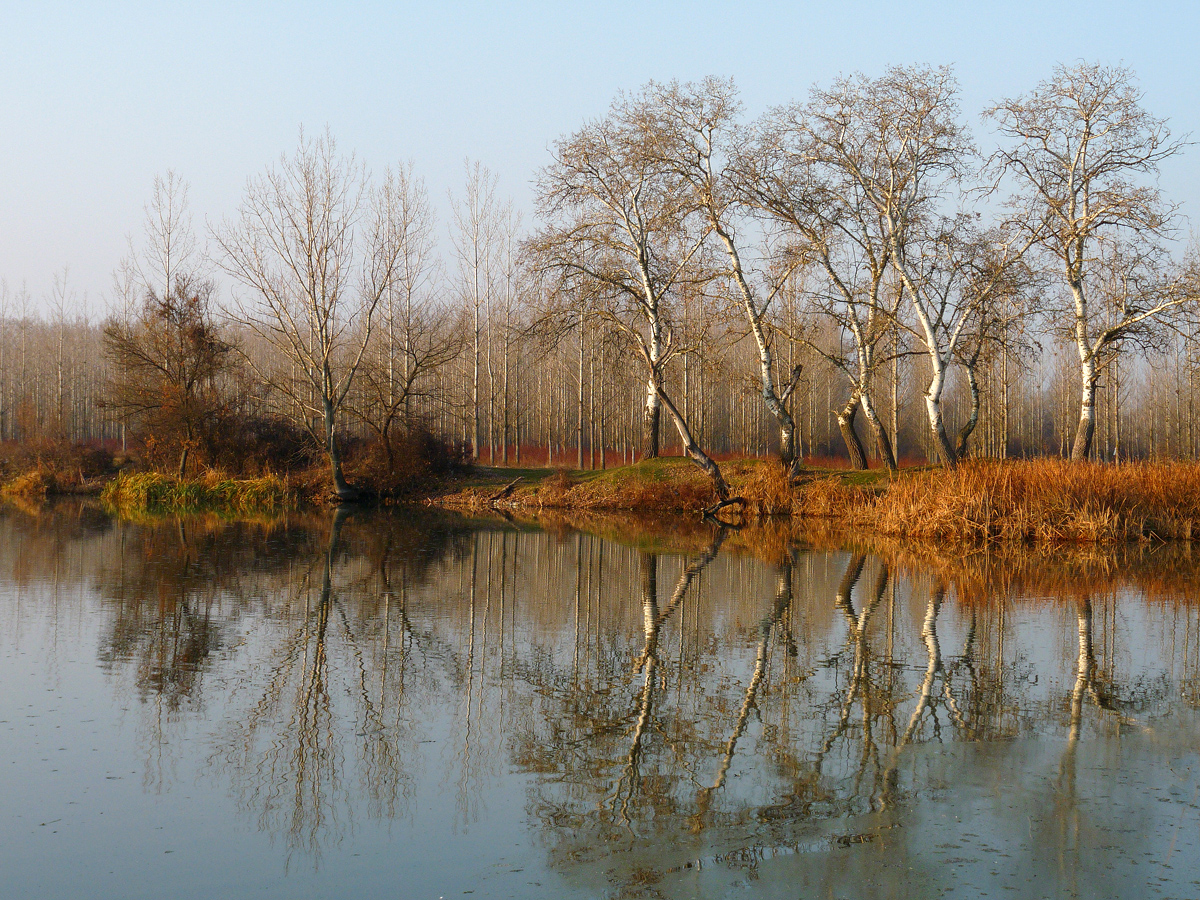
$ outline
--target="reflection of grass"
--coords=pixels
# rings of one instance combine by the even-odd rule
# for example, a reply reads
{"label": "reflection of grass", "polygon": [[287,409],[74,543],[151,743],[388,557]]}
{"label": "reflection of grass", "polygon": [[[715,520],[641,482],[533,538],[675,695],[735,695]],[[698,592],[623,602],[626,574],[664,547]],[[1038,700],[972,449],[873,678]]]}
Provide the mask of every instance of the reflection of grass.
{"label": "reflection of grass", "polygon": [[100,497],[107,509],[125,517],[178,513],[200,513],[207,512],[244,517],[282,510],[288,503],[287,485],[279,478],[272,476],[242,480],[229,479],[212,476],[196,480],[183,481],[156,473],[140,473],[120,476],[107,484]]}

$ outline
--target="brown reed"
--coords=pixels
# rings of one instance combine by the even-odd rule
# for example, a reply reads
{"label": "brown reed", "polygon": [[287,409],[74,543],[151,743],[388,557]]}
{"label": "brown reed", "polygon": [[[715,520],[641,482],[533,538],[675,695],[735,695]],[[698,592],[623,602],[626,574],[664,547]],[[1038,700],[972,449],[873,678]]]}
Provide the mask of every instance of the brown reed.
{"label": "brown reed", "polygon": [[1013,461],[969,461],[952,470],[931,470],[901,474],[879,492],[846,484],[835,478],[815,481],[798,488],[794,509],[800,516],[833,518],[883,534],[935,541],[985,542],[1006,541],[1069,543],[1099,543],[1155,539],[1193,539],[1200,535],[1200,463],[1137,462],[1113,465],[1050,459]]}

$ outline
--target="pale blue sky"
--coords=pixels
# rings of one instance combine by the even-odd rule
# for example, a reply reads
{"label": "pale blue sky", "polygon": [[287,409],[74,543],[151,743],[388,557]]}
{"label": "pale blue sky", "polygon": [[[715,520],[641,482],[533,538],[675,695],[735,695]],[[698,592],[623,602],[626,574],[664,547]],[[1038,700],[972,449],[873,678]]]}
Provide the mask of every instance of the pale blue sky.
{"label": "pale blue sky", "polygon": [[[354,150],[375,168],[411,158],[441,208],[463,179],[463,157],[477,158],[499,174],[502,189],[528,212],[532,173],[546,162],[549,143],[605,109],[615,93],[657,79],[733,76],[751,113],[805,95],[811,84],[860,70],[873,75],[892,63],[952,64],[962,85],[962,108],[983,147],[991,140],[977,114],[989,101],[1029,90],[1060,61],[1122,62],[1137,71],[1149,111],[1169,118],[1176,133],[1200,134],[1200,3],[810,3],[462,3],[452,4],[281,2],[200,3],[0,2],[0,277],[41,297],[62,265],[70,264],[72,283],[98,311],[128,233],[137,231],[154,176],[173,168],[189,183],[198,227],[234,212],[247,179],[295,145],[299,124],[316,131],[328,126],[344,150]],[[1161,186],[1195,218],[1200,210],[1199,146],[1164,169]]]}

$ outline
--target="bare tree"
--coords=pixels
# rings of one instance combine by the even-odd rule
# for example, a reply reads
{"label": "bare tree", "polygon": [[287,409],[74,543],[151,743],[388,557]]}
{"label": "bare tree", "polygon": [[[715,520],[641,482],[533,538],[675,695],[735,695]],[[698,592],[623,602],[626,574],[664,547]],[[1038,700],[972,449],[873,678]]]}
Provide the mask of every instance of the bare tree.
{"label": "bare tree", "polygon": [[431,376],[461,353],[464,336],[459,319],[434,286],[440,273],[436,257],[435,216],[422,180],[415,176],[410,166],[400,166],[394,174],[394,217],[390,225],[397,231],[390,239],[400,243],[395,277],[381,301],[378,326],[362,366],[360,386],[347,409],[364,422],[380,439],[391,471],[395,470],[393,439],[396,427],[408,428],[420,421],[419,407],[436,403]]}
{"label": "bare tree", "polygon": [[[1012,143],[994,154],[990,163],[998,176],[1011,176],[1018,185],[1014,220],[1060,268],[1070,295],[1059,320],[1069,328],[1078,354],[1082,387],[1080,418],[1071,453],[1073,460],[1088,458],[1095,429],[1096,386],[1102,370],[1125,338],[1193,297],[1176,278],[1167,277],[1160,271],[1148,277],[1147,261],[1161,257],[1163,243],[1173,234],[1176,208],[1162,198],[1158,188],[1138,178],[1156,175],[1160,162],[1181,152],[1185,142],[1173,139],[1165,121],[1146,112],[1130,69],[1081,63],[1056,67],[1053,76],[1024,97],[1006,100],[986,113]],[[1095,296],[1105,283],[1119,288],[1105,300]]]}
{"label": "bare tree", "polygon": [[[894,449],[874,404],[873,381],[883,359],[879,346],[893,328],[903,293],[887,280],[892,252],[886,225],[861,180],[870,135],[852,102],[858,95],[816,92],[810,105],[795,104],[772,111],[757,126],[755,140],[743,157],[742,191],[780,230],[795,256],[808,262],[807,280],[815,282],[806,292],[816,309],[831,319],[840,333],[850,335],[849,351],[801,338],[805,344],[845,375],[851,385],[848,400],[836,415],[853,466],[866,468],[866,458],[853,424],[858,410],[863,409],[872,431],[880,458],[889,470],[896,470]],[[859,128],[857,135],[850,132],[851,123]]]}
{"label": "bare tree", "polygon": [[747,258],[746,235],[754,232],[748,214],[753,208],[737,188],[747,164],[738,154],[747,135],[739,120],[741,108],[733,82],[710,78],[696,84],[649,85],[646,90],[656,154],[691,197],[713,235],[717,238],[728,261],[727,273],[757,349],[761,395],[767,409],[779,425],[781,462],[790,470],[796,462],[796,424],[787,404],[801,374],[798,365],[785,379],[787,383],[777,386],[776,365],[769,326],[772,303],[799,260],[774,258],[768,248],[757,255],[767,264],[755,272]]}
{"label": "bare tree", "polygon": [[628,337],[646,367],[647,385],[644,430],[646,456],[657,456],[659,416],[664,407],[675,425],[686,454],[708,475],[721,502],[730,495],[718,465],[699,445],[684,414],[672,398],[668,388],[666,366],[680,348],[674,343],[673,308],[679,293],[711,279],[711,274],[701,262],[708,229],[690,213],[692,202],[673,188],[673,181],[654,151],[652,129],[647,129],[647,98],[620,96],[606,117],[557,142],[554,162],[540,173],[538,184],[539,211],[545,224],[529,245],[544,269],[557,275],[562,294],[590,297],[599,315]]}
{"label": "bare tree", "polygon": [[894,67],[877,80],[861,76],[840,80],[828,91],[815,90],[809,108],[811,152],[853,185],[856,198],[881,225],[890,267],[898,276],[917,325],[912,330],[923,347],[930,366],[930,380],[925,390],[926,411],[935,445],[945,465],[953,468],[958,459],[945,427],[941,403],[954,353],[972,311],[999,287],[1001,273],[1022,253],[1003,242],[987,248],[996,236],[977,234],[972,215],[947,212],[945,207],[959,198],[966,187],[973,147],[958,118],[957,85],[949,68]]}
{"label": "bare tree", "polygon": [[[471,407],[472,411],[471,442],[473,459],[480,460],[482,406],[480,390],[480,365],[485,363],[491,376],[491,315],[494,269],[498,264],[497,239],[501,220],[506,214],[496,196],[497,176],[477,161],[473,165],[468,161],[466,165],[467,178],[464,196],[452,204],[453,227],[451,237],[459,265],[460,290],[471,317],[472,379]],[[488,420],[489,444],[494,448],[492,437],[493,417]],[[494,382],[489,376],[488,385],[489,397],[494,397]]]}
{"label": "bare tree", "polygon": [[[379,303],[395,285],[402,253],[401,190],[391,172],[375,187],[364,166],[353,157],[340,156],[330,133],[314,140],[301,135],[296,152],[250,181],[237,219],[215,232],[225,271],[248,292],[227,308],[230,316],[278,353],[277,360],[246,359],[260,377],[304,412],[304,424],[327,450],[335,492],[340,500],[354,499],[358,494],[344,479],[336,431],[346,399],[366,353]],[[294,381],[278,363],[283,362],[301,377]]]}
{"label": "bare tree", "polygon": [[189,185],[171,169],[166,174],[155,177],[150,201],[144,206],[143,243],[140,249],[134,245],[132,236],[127,238],[130,252],[120,265],[140,294],[154,293],[161,298],[166,297],[174,288],[180,275],[189,280],[204,276],[204,259],[192,223],[188,200]]}

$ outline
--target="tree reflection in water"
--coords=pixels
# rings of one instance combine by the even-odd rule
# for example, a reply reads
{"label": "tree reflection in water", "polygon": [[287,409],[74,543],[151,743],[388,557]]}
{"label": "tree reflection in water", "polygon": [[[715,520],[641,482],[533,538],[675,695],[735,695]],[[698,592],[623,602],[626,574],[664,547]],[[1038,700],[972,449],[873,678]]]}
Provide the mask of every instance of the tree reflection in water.
{"label": "tree reflection in water", "polygon": [[[551,533],[437,517],[418,519],[339,511],[330,516],[248,526],[192,521],[154,527],[115,526],[88,539],[107,542],[90,575],[103,598],[107,624],[99,654],[104,666],[143,701],[148,780],[158,788],[173,776],[161,753],[197,721],[207,724],[206,757],[261,828],[314,862],[366,820],[417,819],[429,803],[447,803],[451,828],[461,831],[488,817],[488,797],[517,773],[523,777],[528,823],[540,837],[550,865],[565,873],[601,871],[610,884],[651,885],[691,859],[752,871],[770,853],[875,842],[903,859],[920,853],[919,841],[890,830],[954,784],[935,748],[1007,746],[1017,737],[1062,737],[1062,751],[1050,780],[1055,808],[1040,820],[1036,856],[1057,853],[1063,883],[1083,826],[1076,759],[1089,736],[1141,728],[1198,678],[1197,613],[1165,588],[1156,602],[1180,612],[1162,617],[1163,661],[1122,632],[1117,593],[1079,579],[1032,587],[950,566],[921,568],[902,555],[812,550],[789,542],[764,544],[762,560],[746,553],[754,536],[715,528],[703,538],[640,537],[640,550],[580,532]],[[10,545],[32,559],[28,535]]]}

